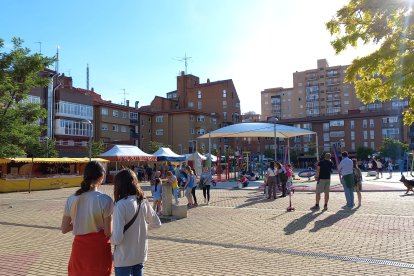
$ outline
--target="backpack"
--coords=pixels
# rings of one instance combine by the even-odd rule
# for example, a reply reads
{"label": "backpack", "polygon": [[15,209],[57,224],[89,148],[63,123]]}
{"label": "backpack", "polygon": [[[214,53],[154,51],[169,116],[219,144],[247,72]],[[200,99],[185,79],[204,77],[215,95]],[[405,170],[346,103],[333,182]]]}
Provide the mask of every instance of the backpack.
{"label": "backpack", "polygon": [[283,183],[287,182],[288,178],[285,172],[283,171],[281,172],[279,172],[279,175],[278,173],[280,181]]}

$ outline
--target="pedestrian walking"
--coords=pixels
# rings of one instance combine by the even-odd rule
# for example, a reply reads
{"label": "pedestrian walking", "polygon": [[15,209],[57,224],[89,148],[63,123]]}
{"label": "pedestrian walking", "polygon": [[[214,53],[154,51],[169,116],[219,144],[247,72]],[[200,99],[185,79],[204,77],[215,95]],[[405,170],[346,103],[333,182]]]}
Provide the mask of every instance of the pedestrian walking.
{"label": "pedestrian walking", "polygon": [[333,163],[331,160],[331,154],[325,152],[324,159],[317,164],[315,178],[317,182],[316,189],[316,201],[315,205],[310,210],[319,210],[320,208],[319,204],[321,197],[321,193],[324,193],[324,206],[323,210],[328,210],[329,194],[330,191],[331,175],[333,167]]}
{"label": "pedestrian walking", "polygon": [[353,167],[354,183],[354,190],[357,194],[358,203],[357,207],[361,207],[361,203],[362,197],[361,193],[362,189],[362,173],[358,166],[357,165],[357,161],[355,160],[353,160]]}
{"label": "pedestrian walking", "polygon": [[105,176],[105,170],[99,162],[91,161],[86,166],[80,188],[72,195],[67,199],[62,220],[61,229],[63,234],[67,233],[71,231],[75,237],[73,241],[71,254],[68,266],[68,276],[74,276],[84,275],[109,276],[112,270],[112,259],[110,239],[111,233],[111,225],[113,206],[112,198],[98,190]]}
{"label": "pedestrian walking", "polygon": [[191,189],[192,196],[194,200],[194,206],[198,206],[196,195],[196,191],[197,187],[196,182],[196,177],[195,170],[193,169],[191,169],[194,180],[194,184],[192,190]]}
{"label": "pedestrian walking", "polygon": [[346,200],[346,205],[343,207],[350,209],[354,207],[354,199],[353,188],[354,184],[353,169],[353,164],[352,160],[348,158],[348,152],[344,151],[343,153],[342,151],[342,159],[339,165],[338,164],[338,169],[342,176],[341,182],[343,186],[344,191]]}
{"label": "pedestrian walking", "polygon": [[271,199],[273,195],[274,200],[275,198],[276,200],[276,191],[278,182],[277,181],[277,170],[275,167],[275,162],[273,161],[271,161],[268,170],[267,168],[265,179],[266,177],[266,182],[268,189],[268,194],[267,199]]}
{"label": "pedestrian walking", "polygon": [[158,213],[156,214],[161,215],[162,209],[162,200],[161,202],[162,196],[162,187],[161,180],[158,176],[154,181],[154,185],[151,185],[152,192],[153,196],[153,209]]}
{"label": "pedestrian walking", "polygon": [[193,197],[192,194],[192,190],[195,185],[195,177],[193,172],[190,166],[187,166],[186,170],[187,176],[185,186],[184,184],[185,195],[188,201],[187,207],[193,207],[194,205]]}
{"label": "pedestrian walking", "polygon": [[208,205],[209,205],[210,199],[210,189],[212,181],[213,180],[212,177],[211,173],[208,167],[204,167],[204,169],[201,175],[200,176],[200,185],[203,191],[204,203]]}
{"label": "pedestrian walking", "polygon": [[114,194],[115,204],[113,218],[113,232],[111,238],[111,243],[115,245],[113,254],[116,276],[122,276],[126,275],[139,276],[143,275],[144,264],[147,259],[148,244],[147,239],[148,233],[148,229],[157,228],[161,226],[160,220],[148,201],[145,197],[136,177],[131,170],[122,170],[115,176],[114,183]]}

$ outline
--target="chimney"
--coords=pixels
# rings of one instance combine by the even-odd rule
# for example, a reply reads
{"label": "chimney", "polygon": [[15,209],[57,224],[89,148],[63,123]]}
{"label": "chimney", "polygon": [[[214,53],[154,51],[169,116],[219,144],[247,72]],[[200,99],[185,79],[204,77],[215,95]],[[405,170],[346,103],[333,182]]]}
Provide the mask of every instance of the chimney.
{"label": "chimney", "polygon": [[135,101],[135,109],[138,109],[139,101]]}
{"label": "chimney", "polygon": [[181,71],[181,76],[184,76],[184,71]]}
{"label": "chimney", "polygon": [[126,100],[126,106],[129,107],[129,100]]}
{"label": "chimney", "polygon": [[208,77],[207,79],[207,83],[210,83],[210,79]]}

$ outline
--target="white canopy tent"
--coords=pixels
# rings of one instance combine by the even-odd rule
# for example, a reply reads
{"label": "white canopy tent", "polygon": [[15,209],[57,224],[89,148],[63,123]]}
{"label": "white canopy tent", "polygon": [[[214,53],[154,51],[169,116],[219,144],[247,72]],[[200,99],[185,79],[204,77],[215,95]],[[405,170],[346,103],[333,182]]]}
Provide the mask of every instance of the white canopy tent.
{"label": "white canopy tent", "polygon": [[175,153],[169,148],[160,147],[153,155],[154,155],[157,157],[157,161],[173,161],[171,162],[185,161],[186,159],[187,158],[183,155],[179,155]]}
{"label": "white canopy tent", "polygon": [[198,176],[199,175],[202,173],[202,161],[206,160],[207,158],[198,152],[195,152],[191,154],[185,154],[187,162],[188,161],[193,161],[193,168]]}
{"label": "white canopy tent", "polygon": [[[316,135],[316,153],[317,159],[319,155],[318,150],[318,140],[317,133],[312,131],[295,127],[285,125],[269,123],[241,123],[239,124],[235,124],[218,129],[211,132],[198,137],[197,139],[209,139],[209,152],[211,147],[210,138],[225,138],[223,137],[231,138],[242,137],[240,138],[249,137],[274,137],[275,141],[275,153],[276,151],[276,138],[291,138],[291,137],[307,135]],[[288,140],[288,148],[289,146],[289,139]]]}
{"label": "white canopy tent", "polygon": [[116,145],[106,152],[99,155],[98,157],[106,159],[110,161],[116,161],[114,162],[121,161],[157,161],[157,157],[153,155],[148,154],[144,152],[136,146],[130,145]]}

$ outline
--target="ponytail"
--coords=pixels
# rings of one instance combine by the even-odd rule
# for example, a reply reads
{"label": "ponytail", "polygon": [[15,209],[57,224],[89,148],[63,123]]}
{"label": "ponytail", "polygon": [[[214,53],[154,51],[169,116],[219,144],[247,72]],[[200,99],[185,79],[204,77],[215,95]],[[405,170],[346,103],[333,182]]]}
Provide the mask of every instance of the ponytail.
{"label": "ponytail", "polygon": [[105,170],[101,164],[99,162],[95,161],[91,161],[89,162],[88,162],[85,168],[83,180],[82,181],[79,189],[75,192],[75,195],[78,196],[85,192],[87,192],[91,189],[91,185],[95,183],[98,179],[104,175],[105,175]]}

